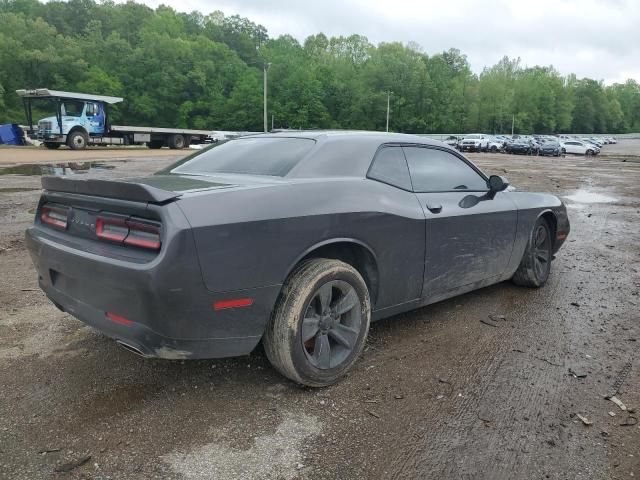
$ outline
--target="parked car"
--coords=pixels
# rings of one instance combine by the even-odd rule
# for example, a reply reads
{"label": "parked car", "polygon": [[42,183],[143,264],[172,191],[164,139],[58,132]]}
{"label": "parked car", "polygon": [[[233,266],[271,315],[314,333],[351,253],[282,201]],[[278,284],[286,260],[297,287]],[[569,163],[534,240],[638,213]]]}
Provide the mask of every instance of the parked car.
{"label": "parked car", "polygon": [[501,151],[504,149],[505,141],[497,137],[488,136],[487,143],[485,150],[486,151],[496,152]]}
{"label": "parked car", "polygon": [[318,387],[332,384],[352,367],[363,348],[371,322],[508,279],[521,286],[542,287],[548,279],[552,260],[571,229],[564,204],[551,194],[510,191],[504,177],[486,175],[460,153],[441,142],[406,134],[316,131],[248,136],[213,144],[148,177],[122,180],[45,177],[34,225],[26,230],[26,243],[38,273],[39,284],[50,300],[60,309],[114,338],[123,347],[142,356],[175,359],[224,357],[248,354],[262,341],[267,357],[280,373],[301,384]]}
{"label": "parked car", "polygon": [[613,137],[607,137],[608,140],[610,144],[616,144],[617,142],[617,140]]}
{"label": "parked car", "polygon": [[525,154],[530,155],[533,153],[533,149],[531,143],[527,140],[519,138],[507,143],[505,147],[505,152],[515,154]]}
{"label": "parked car", "polygon": [[479,152],[487,149],[489,139],[489,135],[479,134],[469,134],[464,137],[460,143],[460,150],[464,152],[465,151]]}
{"label": "parked car", "polygon": [[449,136],[443,141],[449,146],[457,149],[459,148],[459,144],[462,138],[463,137],[453,136]]}
{"label": "parked car", "polygon": [[569,140],[561,143],[561,154],[573,154],[586,155],[588,156],[597,154],[599,151],[595,145],[584,142],[577,140]]}
{"label": "parked car", "polygon": [[592,137],[587,137],[589,138],[582,138],[581,140],[584,142],[589,143],[596,146],[596,147],[600,148],[603,146],[603,142],[599,140]]}
{"label": "parked car", "polygon": [[581,141],[587,145],[592,147],[595,149],[595,153],[599,153],[601,149],[601,146],[597,143],[594,141],[590,139],[582,139]]}
{"label": "parked car", "polygon": [[559,143],[552,141],[548,141],[541,144],[539,150],[538,154],[542,156],[560,156],[561,152],[561,147]]}

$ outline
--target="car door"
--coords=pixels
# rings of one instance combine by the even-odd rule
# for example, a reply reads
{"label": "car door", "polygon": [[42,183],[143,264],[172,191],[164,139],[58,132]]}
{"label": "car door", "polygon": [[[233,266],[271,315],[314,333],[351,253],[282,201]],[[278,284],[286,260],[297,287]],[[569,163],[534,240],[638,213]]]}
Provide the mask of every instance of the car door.
{"label": "car door", "polygon": [[413,190],[407,164],[401,145],[382,145],[374,157],[366,177],[381,183],[380,187],[375,194],[387,212],[394,212],[395,219],[376,220],[375,229],[382,242],[378,249],[379,273],[381,278],[377,307],[386,307],[420,299],[423,287],[424,275],[425,242],[423,220],[424,216],[422,208]]}
{"label": "car door", "polygon": [[425,216],[426,240],[425,269],[422,295],[427,298],[462,287],[497,278],[504,273],[510,259],[515,238],[517,219],[517,207],[509,197],[509,192],[499,192],[492,194],[488,190],[486,177],[463,157],[450,150],[435,146],[403,146],[411,177],[413,190],[420,202]]}
{"label": "car door", "polygon": [[570,141],[565,143],[565,149],[567,153],[576,154],[584,153],[583,149],[580,143],[579,143],[575,141]]}

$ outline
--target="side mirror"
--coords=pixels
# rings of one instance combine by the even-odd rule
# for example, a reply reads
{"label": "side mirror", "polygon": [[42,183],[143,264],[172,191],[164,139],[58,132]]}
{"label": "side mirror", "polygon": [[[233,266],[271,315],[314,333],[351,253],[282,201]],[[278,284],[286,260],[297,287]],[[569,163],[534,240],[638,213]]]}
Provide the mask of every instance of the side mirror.
{"label": "side mirror", "polygon": [[488,187],[491,193],[496,193],[504,190],[510,185],[506,178],[501,176],[495,175],[490,175],[488,182]]}

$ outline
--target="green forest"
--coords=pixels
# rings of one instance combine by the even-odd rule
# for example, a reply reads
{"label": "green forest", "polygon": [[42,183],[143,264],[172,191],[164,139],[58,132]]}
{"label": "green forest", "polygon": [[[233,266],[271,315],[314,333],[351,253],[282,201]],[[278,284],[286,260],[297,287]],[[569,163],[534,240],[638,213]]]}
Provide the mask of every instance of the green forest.
{"label": "green forest", "polygon": [[434,55],[424,53],[430,46],[396,43],[373,44],[362,35],[329,38],[321,33],[307,37],[303,43],[288,35],[271,38],[264,27],[242,17],[216,11],[206,16],[198,12],[182,13],[163,5],[155,9],[131,1],[117,5],[110,1],[76,0],[41,3],[37,0],[0,0],[0,122],[25,123],[22,101],[14,92],[20,88],[46,88],[125,97],[112,114],[114,123],[220,130],[262,130],[263,65],[268,64],[269,124],[272,116],[275,128],[330,128],[384,130],[388,93],[391,107],[390,130],[409,133],[510,132],[513,115],[516,133],[619,133],[640,131],[640,86],[636,80],[605,86],[600,80],[561,75],[551,66],[524,67],[519,59],[505,58],[478,74],[472,72],[465,54],[454,48]]}

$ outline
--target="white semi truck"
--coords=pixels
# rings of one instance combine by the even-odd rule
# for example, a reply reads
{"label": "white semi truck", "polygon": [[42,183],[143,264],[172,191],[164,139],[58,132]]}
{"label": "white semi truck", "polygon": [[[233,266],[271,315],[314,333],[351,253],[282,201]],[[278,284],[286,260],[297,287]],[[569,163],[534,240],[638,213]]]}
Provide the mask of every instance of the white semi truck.
{"label": "white semi truck", "polygon": [[[128,145],[145,144],[150,148],[161,148],[165,146],[174,149],[181,149],[193,144],[206,143],[209,131],[199,130],[130,126],[110,125],[107,105],[123,102],[123,98],[44,89],[20,89],[15,92],[23,98],[29,131],[29,135],[43,142],[46,148],[55,149],[65,144],[72,149],[83,149],[90,145]],[[39,104],[47,100],[55,111],[55,115],[38,120],[35,129],[33,124],[32,109],[34,102]]]}

